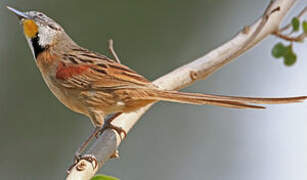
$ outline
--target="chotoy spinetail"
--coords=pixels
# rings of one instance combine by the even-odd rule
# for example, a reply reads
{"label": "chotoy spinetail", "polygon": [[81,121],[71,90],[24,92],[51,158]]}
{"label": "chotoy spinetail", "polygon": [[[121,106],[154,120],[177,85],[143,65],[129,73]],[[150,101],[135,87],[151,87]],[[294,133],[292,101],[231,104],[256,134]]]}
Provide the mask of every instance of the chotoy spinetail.
{"label": "chotoy spinetail", "polygon": [[134,111],[150,103],[157,101],[167,101],[192,104],[205,105],[207,104],[232,108],[246,108],[263,109],[263,106],[253,105],[256,104],[280,104],[301,102],[307,98],[306,96],[279,98],[265,98],[222,96],[218,95],[194,93],[187,93],[160,89],[144,77],[128,67],[104,55],[89,50],[78,45],[68,36],[60,25],[43,13],[34,11],[24,12],[8,7],[19,19],[23,28],[24,34],[32,51],[36,63],[46,84],[56,97],[66,106],[73,111],[83,114],[89,117],[95,127],[94,132],[80,148],[76,155],[78,157],[92,137],[102,130],[109,128],[116,130],[119,133],[126,133],[119,127],[115,127],[111,125],[112,119],[105,121],[104,117],[109,114]]}

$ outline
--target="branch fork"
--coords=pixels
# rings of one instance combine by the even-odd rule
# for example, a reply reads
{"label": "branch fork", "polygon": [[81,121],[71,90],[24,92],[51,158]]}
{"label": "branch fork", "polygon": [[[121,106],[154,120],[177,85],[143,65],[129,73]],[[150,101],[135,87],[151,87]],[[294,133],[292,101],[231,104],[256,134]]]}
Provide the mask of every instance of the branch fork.
{"label": "branch fork", "polygon": [[[283,33],[290,28],[292,26],[290,22],[289,24],[285,25],[284,27],[277,30],[272,33],[274,35],[284,40],[288,41],[292,43],[293,42],[303,42],[303,40],[307,37],[307,33],[303,32],[298,35],[294,36],[291,35],[295,32],[293,31],[289,32],[291,33],[285,34]],[[299,19],[304,16],[307,12],[307,6],[295,17]]]}

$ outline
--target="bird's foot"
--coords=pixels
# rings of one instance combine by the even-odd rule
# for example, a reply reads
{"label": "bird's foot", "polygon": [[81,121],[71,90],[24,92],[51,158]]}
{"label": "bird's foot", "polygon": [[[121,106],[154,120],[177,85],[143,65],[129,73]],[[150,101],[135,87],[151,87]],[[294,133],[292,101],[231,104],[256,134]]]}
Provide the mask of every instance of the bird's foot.
{"label": "bird's foot", "polygon": [[[116,131],[120,136],[123,140],[127,135],[127,132],[121,127],[115,126],[108,122],[106,122],[102,128],[100,130],[100,134],[101,134],[107,129],[112,129]],[[124,136],[121,135],[123,134]]]}
{"label": "bird's foot", "polygon": [[93,167],[93,169],[96,169],[97,165],[98,167],[98,162],[96,158],[94,158],[96,157],[90,154],[86,154],[82,156],[80,155],[76,158],[74,162],[67,170],[67,174],[70,174],[71,171],[74,167],[78,169],[77,170],[81,171],[84,166],[81,164],[77,165],[81,160],[85,160],[91,163]]}
{"label": "bird's foot", "polygon": [[115,159],[119,158],[119,151],[117,149],[110,157],[111,159]]}
{"label": "bird's foot", "polygon": [[80,152],[76,151],[78,152],[75,152],[73,162],[74,164],[80,161],[81,157],[82,157]]}

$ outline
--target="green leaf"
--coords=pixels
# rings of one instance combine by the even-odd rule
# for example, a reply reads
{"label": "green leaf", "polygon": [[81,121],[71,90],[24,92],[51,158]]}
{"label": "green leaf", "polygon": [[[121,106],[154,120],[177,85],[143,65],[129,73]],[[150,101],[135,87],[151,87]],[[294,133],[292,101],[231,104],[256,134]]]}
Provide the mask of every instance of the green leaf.
{"label": "green leaf", "polygon": [[307,34],[307,21],[303,21],[302,25],[304,33]]}
{"label": "green leaf", "polygon": [[292,53],[287,55],[284,57],[284,64],[287,66],[291,66],[296,63],[297,58],[296,54]]}
{"label": "green leaf", "polygon": [[292,20],[291,24],[292,23],[293,32],[294,31],[298,31],[299,30],[300,22],[298,18],[296,17],[295,16]]}
{"label": "green leaf", "polygon": [[284,56],[284,64],[287,66],[291,66],[296,62],[297,58],[296,54],[293,52],[292,45],[290,45],[285,48],[287,48],[286,53]]}
{"label": "green leaf", "polygon": [[282,43],[278,43],[273,47],[272,52],[273,57],[278,58],[282,57],[286,54],[287,48],[288,47],[285,47]]}
{"label": "green leaf", "polygon": [[120,179],[111,176],[101,175],[97,175],[94,177],[90,179],[93,180],[118,180]]}
{"label": "green leaf", "polygon": [[286,46],[285,47],[283,56],[285,56],[292,53],[293,52],[292,45],[291,43],[290,45]]}

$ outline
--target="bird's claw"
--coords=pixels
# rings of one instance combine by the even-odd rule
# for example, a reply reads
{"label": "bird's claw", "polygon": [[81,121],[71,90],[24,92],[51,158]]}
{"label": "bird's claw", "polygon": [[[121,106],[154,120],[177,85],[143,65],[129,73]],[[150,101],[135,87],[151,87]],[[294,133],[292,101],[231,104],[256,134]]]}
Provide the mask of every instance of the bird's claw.
{"label": "bird's claw", "polygon": [[82,156],[81,157],[81,153],[77,152],[75,152],[74,157],[73,163],[74,162],[75,163],[79,162]]}
{"label": "bird's claw", "polygon": [[115,159],[119,158],[119,151],[117,150],[115,151],[114,152],[110,157],[111,159]]}
{"label": "bird's claw", "polygon": [[[127,132],[121,127],[115,126],[110,123],[107,123],[105,124],[104,125],[100,131],[100,135],[101,134],[107,129],[112,129],[116,131],[120,136],[123,140],[127,135]],[[122,135],[122,134],[124,134],[123,138]]]}
{"label": "bird's claw", "polygon": [[75,159],[73,164],[68,168],[67,173],[68,174],[70,174],[71,171],[74,167],[78,169],[77,170],[81,171],[83,166],[82,165],[82,164],[77,165],[81,160],[85,160],[91,163],[93,167],[93,169],[96,169],[97,165],[98,167],[98,162],[96,158],[94,158],[96,157],[90,154],[86,154],[82,156],[81,155],[75,156]]}

